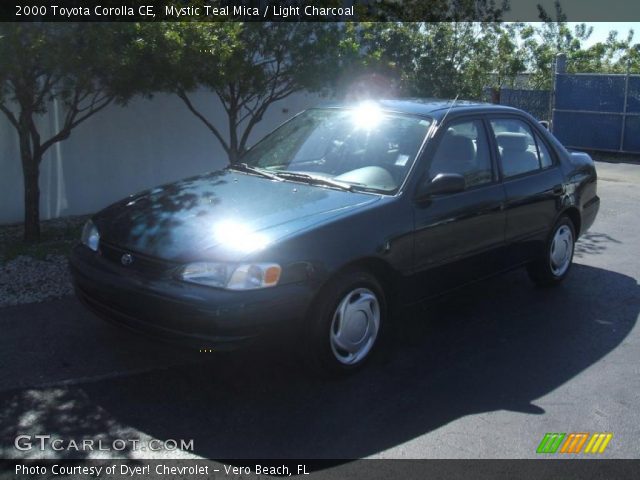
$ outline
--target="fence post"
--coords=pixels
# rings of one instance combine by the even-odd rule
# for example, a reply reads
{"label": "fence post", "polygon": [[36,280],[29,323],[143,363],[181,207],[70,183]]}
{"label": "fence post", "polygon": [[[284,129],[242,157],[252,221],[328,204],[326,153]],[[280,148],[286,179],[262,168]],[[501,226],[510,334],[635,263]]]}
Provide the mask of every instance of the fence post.
{"label": "fence post", "polygon": [[489,103],[496,104],[500,104],[500,90],[495,87],[485,86],[483,89],[483,101]]}
{"label": "fence post", "polygon": [[625,81],[624,102],[622,118],[622,124],[620,140],[619,151],[624,151],[624,144],[625,136],[626,122],[628,103],[628,94],[630,71],[630,58],[628,58],[627,63],[626,76]]}
{"label": "fence post", "polygon": [[562,53],[558,53],[556,57],[556,63],[555,70],[556,74],[562,74],[566,73],[566,54]]}
{"label": "fence post", "polygon": [[557,90],[558,76],[566,72],[566,54],[560,53],[556,55],[554,72],[554,76],[553,80],[551,93],[550,98],[550,112],[551,114],[550,131],[554,132],[554,123]]}

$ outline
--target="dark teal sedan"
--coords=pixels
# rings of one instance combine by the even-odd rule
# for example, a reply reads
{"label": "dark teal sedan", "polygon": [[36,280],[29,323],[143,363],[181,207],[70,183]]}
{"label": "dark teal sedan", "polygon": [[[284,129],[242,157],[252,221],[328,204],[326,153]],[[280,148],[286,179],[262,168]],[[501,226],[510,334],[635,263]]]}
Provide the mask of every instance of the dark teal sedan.
{"label": "dark teal sedan", "polygon": [[412,100],[371,102],[306,110],[272,132],[227,168],[133,195],[102,210],[88,222],[70,260],[77,295],[92,310],[108,320],[154,335],[184,341],[198,348],[230,348],[269,333],[299,344],[317,367],[333,372],[349,372],[359,367],[375,352],[397,306],[420,302],[482,278],[524,265],[537,285],[548,286],[560,283],[570,272],[576,238],[593,224],[599,205],[596,172],[591,158],[583,153],[570,153],[530,115],[509,107],[461,102]]}

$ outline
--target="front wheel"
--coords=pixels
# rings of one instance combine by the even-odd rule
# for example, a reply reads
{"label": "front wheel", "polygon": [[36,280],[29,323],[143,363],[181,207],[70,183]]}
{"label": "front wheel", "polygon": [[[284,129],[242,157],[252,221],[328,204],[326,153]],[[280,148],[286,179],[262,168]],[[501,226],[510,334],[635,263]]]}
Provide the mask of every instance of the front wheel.
{"label": "front wheel", "polygon": [[361,367],[373,353],[378,345],[387,315],[387,306],[383,288],[374,276],[364,271],[355,271],[342,274],[336,278],[320,296],[312,314],[312,325],[310,343],[314,366],[323,373],[338,374],[349,373]]}
{"label": "front wheel", "polygon": [[546,253],[543,257],[531,263],[528,267],[528,272],[531,279],[539,286],[552,286],[556,285],[566,278],[569,272],[572,263],[576,238],[573,222],[567,217],[563,215],[555,225],[546,247]]}

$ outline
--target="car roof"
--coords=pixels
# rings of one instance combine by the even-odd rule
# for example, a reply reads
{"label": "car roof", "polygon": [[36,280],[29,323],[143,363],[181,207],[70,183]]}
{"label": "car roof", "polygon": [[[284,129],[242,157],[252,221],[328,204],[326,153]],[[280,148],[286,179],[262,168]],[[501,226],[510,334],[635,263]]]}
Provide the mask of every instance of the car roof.
{"label": "car roof", "polygon": [[[462,100],[427,98],[408,98],[406,99],[391,99],[365,100],[368,102],[373,102],[378,105],[384,110],[401,113],[431,117],[440,120],[448,112],[448,114],[498,112],[520,112],[520,110],[508,106],[472,101]],[[344,102],[342,103],[330,103],[319,105],[319,107],[332,108],[356,108],[361,102]]]}

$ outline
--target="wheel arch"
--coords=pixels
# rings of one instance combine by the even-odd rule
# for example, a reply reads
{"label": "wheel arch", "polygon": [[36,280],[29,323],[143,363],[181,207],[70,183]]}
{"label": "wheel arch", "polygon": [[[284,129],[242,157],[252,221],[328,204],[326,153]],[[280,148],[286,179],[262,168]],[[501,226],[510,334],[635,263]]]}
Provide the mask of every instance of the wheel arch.
{"label": "wheel arch", "polygon": [[560,213],[556,221],[563,216],[567,216],[573,224],[576,235],[576,240],[580,236],[582,223],[581,214],[579,210],[576,206],[569,206]]}
{"label": "wheel arch", "polygon": [[395,283],[394,281],[397,276],[397,272],[393,269],[389,263],[378,257],[366,257],[348,263],[340,268],[334,275],[338,275],[347,271],[358,270],[364,270],[376,277],[383,288],[388,301],[393,297],[393,287]]}
{"label": "wheel arch", "polygon": [[322,284],[310,306],[310,312],[314,309],[316,304],[327,290],[336,277],[347,272],[354,271],[365,271],[375,277],[380,283],[385,295],[388,310],[390,311],[397,303],[397,298],[396,281],[399,274],[388,262],[378,257],[370,256],[351,261],[343,265],[331,273]]}

